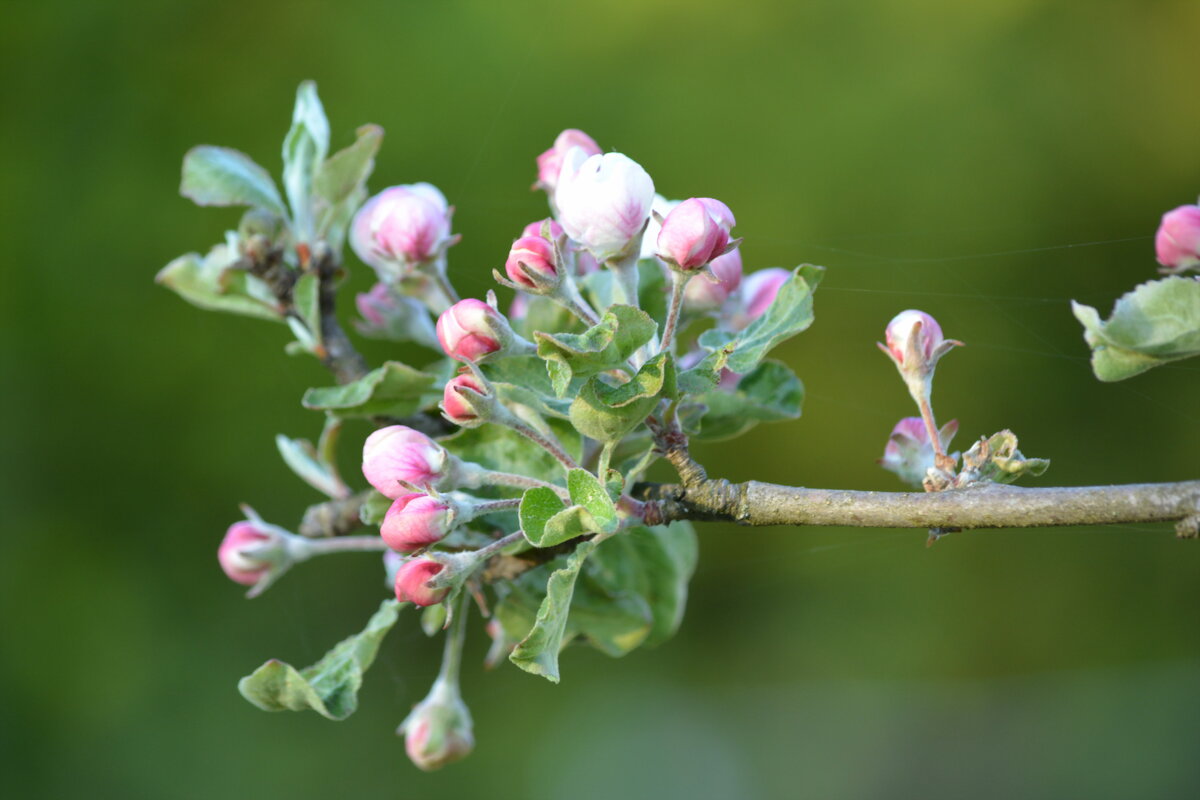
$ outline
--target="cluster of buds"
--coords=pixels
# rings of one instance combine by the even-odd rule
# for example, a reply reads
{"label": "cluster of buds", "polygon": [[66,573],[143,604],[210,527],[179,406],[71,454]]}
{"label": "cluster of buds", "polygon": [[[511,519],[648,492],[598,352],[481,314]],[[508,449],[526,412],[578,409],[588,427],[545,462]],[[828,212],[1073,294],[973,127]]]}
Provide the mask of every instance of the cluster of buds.
{"label": "cluster of buds", "polygon": [[1200,267],[1200,205],[1183,205],[1164,214],[1155,238],[1157,260],[1162,266],[1161,272],[1172,273]]}

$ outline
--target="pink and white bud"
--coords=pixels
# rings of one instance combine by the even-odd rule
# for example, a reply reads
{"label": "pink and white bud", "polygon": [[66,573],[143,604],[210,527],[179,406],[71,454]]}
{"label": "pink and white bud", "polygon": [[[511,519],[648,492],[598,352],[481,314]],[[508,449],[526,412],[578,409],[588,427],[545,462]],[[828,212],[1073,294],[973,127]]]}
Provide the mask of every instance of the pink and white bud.
{"label": "pink and white bud", "polygon": [[688,280],[684,290],[684,302],[688,308],[698,311],[706,311],[720,308],[742,283],[743,267],[740,252],[737,248],[712,260],[709,264],[709,274],[696,275]]}
{"label": "pink and white bud", "polygon": [[388,317],[395,312],[398,306],[389,286],[381,282],[376,282],[368,292],[357,294],[355,299],[357,308],[361,317],[376,328],[386,328],[388,321]]}
{"label": "pink and white bud", "polygon": [[617,260],[638,247],[641,235],[649,219],[654,195],[654,184],[647,172],[638,164],[623,154],[613,153],[591,155],[580,161],[585,152],[575,148],[567,155],[554,196],[560,223],[569,237],[584,246],[601,262]]}
{"label": "pink and white bud", "polygon": [[516,284],[531,290],[539,291],[551,289],[560,282],[556,249],[555,244],[538,234],[517,239],[513,244],[505,264],[505,270],[509,278]]}
{"label": "pink and white bud", "polygon": [[249,586],[256,584],[279,563],[284,555],[285,547],[276,528],[247,519],[234,523],[229,527],[218,549],[218,560],[222,569],[231,580]]}
{"label": "pink and white bud", "polygon": [[553,146],[537,157],[538,180],[534,188],[541,188],[550,194],[554,194],[567,153],[577,147],[586,157],[602,153],[600,146],[589,136],[579,129],[566,129],[557,136]]}
{"label": "pink and white bud", "polygon": [[468,371],[449,380],[444,387],[442,410],[447,419],[455,424],[465,427],[475,427],[481,423],[481,404],[487,404],[494,399],[492,392],[477,376]]}
{"label": "pink and white bud", "polygon": [[898,365],[903,368],[908,357],[914,356],[924,362],[929,362],[933,357],[933,353],[945,342],[940,326],[932,316],[924,312],[910,309],[902,312],[892,319],[885,330],[886,348]]}
{"label": "pink and white bud", "polygon": [[474,744],[472,719],[456,685],[439,677],[426,698],[416,706],[397,731],[404,734],[406,752],[413,764],[425,771],[431,771],[464,758],[472,752]]}
{"label": "pink and white bud", "polygon": [[711,198],[690,198],[677,205],[665,218],[657,238],[657,256],[683,270],[697,270],[710,262],[716,257],[724,253],[729,244],[729,233],[735,222],[732,213],[725,204]]}
{"label": "pink and white bud", "polygon": [[364,442],[362,468],[364,476],[372,486],[389,498],[397,499],[411,491],[402,484],[438,487],[453,475],[455,460],[447,451],[423,433],[402,425],[393,425],[374,431]]}
{"label": "pink and white bud", "polygon": [[780,289],[791,277],[791,271],[776,267],[759,270],[746,277],[742,287],[742,294],[744,302],[745,312],[750,321],[758,318],[772,305]]}
{"label": "pink and white bud", "polygon": [[526,293],[517,292],[509,308],[507,317],[514,322],[523,323],[529,311],[530,298]]}
{"label": "pink and white bud", "polygon": [[[551,218],[530,223],[523,228],[522,236],[534,236],[546,238],[561,244],[565,241],[565,233],[557,221]],[[548,233],[548,237],[543,236],[544,229]]]}
{"label": "pink and white bud", "polygon": [[441,602],[449,594],[449,587],[435,589],[428,586],[429,582],[445,568],[443,564],[431,558],[421,557],[407,560],[396,573],[395,592],[397,600],[401,602],[410,602],[420,606],[430,606]]}
{"label": "pink and white bud", "polygon": [[453,529],[457,516],[454,506],[446,500],[433,497],[427,494],[411,493],[397,498],[387,511],[380,529],[381,536],[390,549],[403,553],[409,553],[436,543],[442,539]]}
{"label": "pink and white bud", "polygon": [[[921,487],[929,469],[936,465],[936,452],[923,419],[919,417],[907,417],[897,423],[888,439],[883,456],[878,462],[882,467],[893,472],[904,482],[915,487]],[[958,428],[957,420],[952,420],[939,430],[939,438],[943,449],[947,448]]]}
{"label": "pink and white bud", "polygon": [[391,187],[380,192],[365,203],[355,216],[350,227],[350,243],[358,257],[387,280],[393,280],[409,271],[412,267],[435,258],[454,241],[451,232],[452,211],[442,193],[430,183],[418,183]]}
{"label": "pink and white bud", "polygon": [[1163,267],[1162,272],[1176,272],[1200,266],[1200,206],[1192,205],[1183,205],[1164,214],[1155,238],[1157,260]]}
{"label": "pink and white bud", "polygon": [[486,303],[476,299],[465,299],[453,305],[439,316],[436,328],[439,341],[448,356],[459,361],[478,361],[502,349],[501,337],[497,333],[497,328],[508,328],[508,323],[501,314]]}

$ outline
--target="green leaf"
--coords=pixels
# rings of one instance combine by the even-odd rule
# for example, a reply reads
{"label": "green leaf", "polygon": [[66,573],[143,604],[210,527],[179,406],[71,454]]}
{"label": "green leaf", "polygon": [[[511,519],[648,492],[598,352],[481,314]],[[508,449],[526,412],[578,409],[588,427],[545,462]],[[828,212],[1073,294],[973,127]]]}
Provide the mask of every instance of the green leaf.
{"label": "green leaf", "polygon": [[526,539],[536,547],[548,546],[543,543],[546,524],[549,520],[563,510],[563,504],[555,492],[546,487],[536,487],[525,490],[519,509],[519,519]]}
{"label": "green leaf", "polygon": [[366,197],[366,182],[374,168],[374,160],[382,142],[384,130],[376,125],[367,125],[358,129],[356,142],[336,153],[321,164],[314,179],[315,236],[328,242],[335,252],[341,251],[347,227],[357,209]]}
{"label": "green leaf", "polygon": [[[775,300],[763,315],[754,320],[746,329],[736,334],[715,329],[707,331],[700,336],[699,345],[712,353],[717,353],[732,344],[732,348],[724,364],[720,364],[720,356],[705,359],[707,373],[703,375],[714,385],[718,379],[721,365],[738,374],[749,374],[773,347],[808,328],[813,321],[812,294],[823,276],[824,268],[812,265],[802,265],[794,270],[791,278],[781,286]],[[689,388],[693,388],[702,375],[694,372],[684,384]]]}
{"label": "green leaf", "polygon": [[577,430],[584,435],[602,442],[619,440],[639,425],[654,409],[661,396],[669,396],[675,392],[674,365],[668,354],[660,353],[645,364],[629,382],[614,386],[602,380],[600,376],[593,377],[584,384],[569,410],[570,420]]}
{"label": "green leaf", "polygon": [[359,379],[346,385],[308,389],[302,399],[302,405],[308,409],[328,411],[339,417],[405,416],[415,413],[420,407],[423,394],[433,385],[434,376],[398,362],[387,362]]}
{"label": "green leaf", "polygon": [[1200,282],[1190,278],[1172,276],[1161,280],[1143,283],[1117,301],[1109,320],[1101,322],[1097,309],[1072,301],[1072,311],[1085,328],[1085,339],[1092,350],[1092,366],[1097,378],[1103,381],[1120,381],[1159,365],[1200,354]]}
{"label": "green leaf", "polygon": [[314,488],[330,497],[337,497],[344,491],[344,486],[328,464],[322,461],[312,443],[303,439],[294,439],[279,433],[276,437],[276,444],[282,458],[297,476]]}
{"label": "green leaf", "polygon": [[608,309],[599,323],[581,334],[535,332],[538,356],[544,359],[557,396],[564,396],[572,378],[583,378],[615,368],[627,368],[627,360],[656,334],[657,324],[644,312],[631,306],[615,305]]}
{"label": "green leaf", "polygon": [[263,209],[286,219],[287,213],[275,184],[268,172],[242,152],[229,148],[203,145],[192,148],[184,157],[180,193],[200,206],[227,206],[246,205]]}
{"label": "green leaf", "polygon": [[576,468],[568,472],[567,487],[571,502],[586,509],[601,527],[597,532],[607,533],[615,530],[617,523],[617,510],[604,485],[591,473],[583,469]]}
{"label": "green leaf", "polygon": [[552,573],[547,583],[546,595],[539,608],[532,627],[509,656],[511,662],[525,671],[542,676],[555,683],[559,682],[558,654],[566,640],[566,626],[576,579],[585,560],[596,547],[595,541],[589,540],[581,543],[567,560],[565,565]]}
{"label": "green leaf", "polygon": [[357,691],[361,688],[363,672],[374,662],[381,640],[396,622],[401,604],[392,598],[383,602],[363,631],[340,642],[317,663],[301,670],[276,659],[269,660],[238,684],[239,693],[255,706],[268,711],[299,710],[311,709],[332,720],[344,720],[357,709]]}
{"label": "green leaf", "polygon": [[979,467],[979,473],[984,480],[1005,484],[1012,483],[1027,475],[1038,477],[1047,470],[1050,464],[1049,459],[1033,458],[1026,458],[1017,447],[1018,439],[1012,431],[1005,429],[991,436],[986,442],[986,449],[978,442],[970,448],[964,456],[964,464],[969,465],[973,462],[979,462],[981,453],[986,452],[988,457]]}
{"label": "green leaf", "polygon": [[203,260],[198,254],[190,253],[173,260],[157,274],[156,281],[172,290],[189,303],[201,308],[237,314],[262,319],[281,321],[283,317],[278,305],[263,282],[246,271],[235,266],[239,261],[238,256],[226,245],[216,245]]}
{"label": "green leaf", "polygon": [[315,352],[322,345],[319,294],[320,290],[319,279],[315,273],[310,272],[301,276],[294,285],[292,295],[293,307],[299,319],[289,317],[288,321],[297,339],[308,352]]}
{"label": "green leaf", "polygon": [[314,239],[314,221],[313,190],[317,171],[328,151],[330,134],[328,121],[318,96],[314,81],[305,81],[298,87],[292,125],[283,143],[283,180],[285,192],[293,212],[297,240],[308,243]]}
{"label": "green leaf", "polygon": [[695,398],[707,407],[699,430],[694,437],[699,440],[715,440],[735,437],[747,431],[760,422],[770,422],[800,417],[804,391],[803,384],[790,368],[778,361],[765,360],[751,373],[741,378],[735,389],[728,391],[714,390]]}
{"label": "green leaf", "polygon": [[429,637],[433,637],[443,630],[447,619],[448,611],[445,603],[437,603],[423,609],[420,620],[420,626],[423,632]]}
{"label": "green leaf", "polygon": [[689,523],[674,523],[666,527],[633,528],[613,537],[588,560],[587,569],[589,578],[611,598],[632,594],[643,600],[650,613],[649,631],[641,644],[653,645],[663,643],[677,631],[688,602],[688,584],[696,567],[697,552],[695,531]]}
{"label": "green leaf", "polygon": [[393,500],[374,490],[360,508],[359,516],[364,525],[373,526],[381,524],[385,516],[386,512],[393,502]]}

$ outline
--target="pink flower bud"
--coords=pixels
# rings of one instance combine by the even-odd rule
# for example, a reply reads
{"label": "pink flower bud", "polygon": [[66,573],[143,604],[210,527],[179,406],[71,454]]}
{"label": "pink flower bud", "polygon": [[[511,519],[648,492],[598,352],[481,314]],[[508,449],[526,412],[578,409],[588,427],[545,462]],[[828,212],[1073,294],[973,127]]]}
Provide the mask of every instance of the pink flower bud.
{"label": "pink flower bud", "polygon": [[421,557],[410,559],[401,566],[397,573],[395,585],[396,598],[401,602],[410,602],[420,606],[434,605],[442,601],[449,592],[449,587],[438,589],[432,589],[426,585],[444,568],[443,564],[430,558]]}
{"label": "pink flower bud", "polygon": [[602,153],[599,145],[589,136],[579,129],[568,129],[561,132],[556,138],[553,146],[537,157],[538,181],[534,188],[541,188],[552,194],[557,185],[566,154],[573,148],[580,148],[586,157]]}
{"label": "pink flower bud", "polygon": [[270,528],[261,527],[249,520],[243,520],[230,525],[218,549],[218,560],[223,570],[231,580],[244,585],[254,585],[273,567],[277,559],[271,557],[271,551],[279,549],[278,534]]}
{"label": "pink flower bud", "polygon": [[522,236],[533,236],[542,237],[543,228],[548,222],[549,226],[549,238],[554,241],[559,242],[565,238],[565,233],[560,224],[551,218],[546,219],[530,223],[523,229]]}
{"label": "pink flower bud", "polygon": [[414,265],[430,260],[452,243],[450,228],[452,211],[440,191],[428,182],[391,187],[384,190],[366,202],[354,217],[350,230],[350,244],[362,261],[383,274],[401,275]]}
{"label": "pink flower bud", "polygon": [[478,361],[490,354],[501,350],[501,342],[496,333],[496,328],[501,325],[507,327],[507,321],[494,309],[484,302],[476,299],[465,299],[453,305],[439,316],[436,328],[439,341],[448,357],[461,361]]}
{"label": "pink flower bud", "polygon": [[459,390],[460,387],[477,393],[486,397],[489,393],[488,389],[473,373],[467,372],[456,376],[446,383],[444,390],[442,409],[446,417],[452,422],[459,425],[470,427],[478,420],[479,414],[473,406]]}
{"label": "pink flower bud", "polygon": [[508,315],[509,319],[515,322],[523,322],[529,310],[529,298],[528,294],[517,292],[509,308]]}
{"label": "pink flower bud", "polygon": [[742,293],[746,315],[751,321],[761,316],[773,303],[782,285],[790,279],[791,274],[788,270],[776,267],[759,270],[746,277],[742,285]]}
{"label": "pink flower bud", "polygon": [[[505,265],[505,270],[510,280],[519,285],[534,290],[555,286],[559,282],[557,259],[554,244],[538,234],[517,239],[512,246]],[[534,273],[536,277],[531,277],[526,271]]]}
{"label": "pink flower bud", "polygon": [[1176,272],[1200,266],[1200,206],[1192,205],[1183,205],[1164,214],[1156,235],[1155,242],[1157,260],[1164,268],[1161,272]]}
{"label": "pink flower bud", "polygon": [[729,233],[735,221],[733,215],[725,204],[710,198],[691,198],[679,204],[664,219],[657,241],[657,256],[684,270],[693,270],[702,267],[724,252],[729,243]]}
{"label": "pink flower bud", "polygon": [[[878,463],[884,468],[895,473],[903,481],[915,487],[921,486],[930,467],[935,467],[935,450],[923,420],[919,417],[908,417],[899,421],[894,428],[885,447],[884,455]],[[957,420],[952,420],[939,430],[939,438],[943,448],[947,448],[958,428]]]}
{"label": "pink flower bud", "polygon": [[697,275],[689,279],[684,289],[684,299],[689,308],[700,311],[720,308],[742,282],[743,268],[740,253],[736,248],[728,253],[717,257],[710,262],[709,269],[716,280],[712,280],[706,275]]}
{"label": "pink flower bud", "polygon": [[388,498],[396,499],[410,492],[400,482],[421,486],[438,486],[449,474],[452,468],[451,456],[439,445],[424,434],[402,425],[394,425],[374,431],[364,442],[362,470],[368,482]]}
{"label": "pink flower bud", "polygon": [[356,294],[356,306],[361,316],[372,325],[379,328],[387,327],[387,314],[393,313],[397,309],[397,305],[389,287],[381,282],[376,282],[368,292]]}
{"label": "pink flower bud", "polygon": [[398,731],[404,733],[406,753],[415,765],[425,771],[431,771],[466,757],[474,749],[473,725],[469,711],[461,698],[457,686],[439,677],[427,697],[415,707]]}
{"label": "pink flower bud", "polygon": [[390,549],[403,553],[408,553],[436,543],[446,536],[453,527],[456,515],[450,504],[426,494],[412,493],[397,498],[388,509],[380,530],[381,536]]}
{"label": "pink flower bud", "polygon": [[621,153],[594,154],[580,161],[585,153],[577,148],[569,153],[563,167],[554,197],[558,210],[558,219],[568,236],[585,247],[600,261],[614,260],[627,254],[638,241],[648,221],[654,196],[653,181],[643,168]]}
{"label": "pink flower bud", "polygon": [[911,348],[915,348],[914,352],[925,362],[931,362],[934,352],[943,343],[944,339],[940,326],[933,317],[924,312],[910,309],[902,312],[892,319],[886,329],[886,347],[898,365],[904,368],[906,356]]}

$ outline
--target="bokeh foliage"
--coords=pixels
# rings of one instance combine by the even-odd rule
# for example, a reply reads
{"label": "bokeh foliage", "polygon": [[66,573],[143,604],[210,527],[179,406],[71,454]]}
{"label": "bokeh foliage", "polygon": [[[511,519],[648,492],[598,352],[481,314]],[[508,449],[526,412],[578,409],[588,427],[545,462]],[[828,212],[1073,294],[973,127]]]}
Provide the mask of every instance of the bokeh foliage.
{"label": "bokeh foliage", "polygon": [[[557,688],[512,669],[464,675],[480,743],[470,762],[430,777],[414,771],[388,735],[433,678],[436,645],[410,626],[388,638],[365,685],[361,711],[347,722],[262,714],[239,698],[233,683],[270,653],[306,664],[363,623],[385,591],[373,558],[349,556],[296,570],[268,595],[249,604],[218,572],[214,549],[242,499],[285,526],[317,495],[290,476],[275,454],[274,434],[315,437],[321,420],[297,403],[305,388],[327,383],[314,361],[282,356],[283,329],[188,308],[151,281],[170,257],[215,243],[237,212],[197,208],[177,195],[181,155],[199,142],[239,147],[273,170],[297,82],[316,78],[340,147],[367,121],[386,129],[372,187],[428,179],[458,207],[451,269],[464,290],[482,292],[512,238],[545,207],[532,192],[533,158],[563,126],[577,126],[641,162],[668,196],[719,196],[737,213],[748,268],[827,264],[812,329],[777,352],[805,380],[803,419],[758,428],[731,448],[716,442],[697,451],[712,473],[814,486],[898,489],[874,462],[908,398],[874,343],[896,311],[917,305],[968,345],[942,362],[934,398],[941,418],[961,420],[960,442],[1007,426],[1055,465],[1041,485],[1194,479],[1200,436],[1196,367],[1185,360],[1113,386],[1095,381],[1069,297],[1107,311],[1116,297],[1154,274],[1151,236],[1161,213],[1200,194],[1200,110],[1192,99],[1200,7],[1189,0],[770,1],[420,2],[179,3],[10,3],[0,33],[0,96],[5,143],[0,358],[5,370],[0,579],[0,792],[15,797],[473,796],[502,780],[517,797],[629,797],[925,796],[1182,796],[1200,789],[1192,745],[1198,715],[1200,551],[1160,527],[953,535],[926,552],[922,532],[705,528],[685,626],[670,643],[615,663],[590,651],[573,652],[570,679]],[[367,342],[374,363],[412,355]],[[482,660],[484,643],[476,629],[467,661]],[[360,266],[350,286],[369,286]]]}

